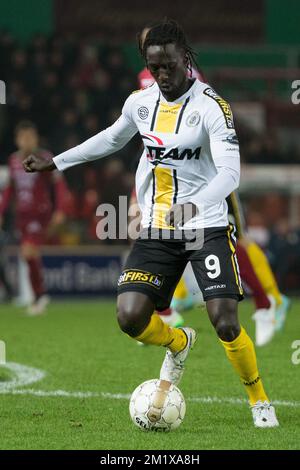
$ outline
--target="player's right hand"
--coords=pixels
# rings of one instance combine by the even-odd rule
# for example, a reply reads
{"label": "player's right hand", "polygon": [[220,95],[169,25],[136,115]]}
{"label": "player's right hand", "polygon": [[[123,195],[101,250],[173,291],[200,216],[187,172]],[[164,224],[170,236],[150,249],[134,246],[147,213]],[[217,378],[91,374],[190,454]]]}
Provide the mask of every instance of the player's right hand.
{"label": "player's right hand", "polygon": [[170,208],[165,217],[165,220],[168,225],[177,228],[181,227],[191,219],[198,214],[198,210],[196,205],[190,202],[183,204],[175,204]]}
{"label": "player's right hand", "polygon": [[51,171],[56,169],[56,167],[53,161],[54,160],[49,160],[36,155],[28,155],[23,162],[23,166],[25,171],[28,172],[36,172]]}

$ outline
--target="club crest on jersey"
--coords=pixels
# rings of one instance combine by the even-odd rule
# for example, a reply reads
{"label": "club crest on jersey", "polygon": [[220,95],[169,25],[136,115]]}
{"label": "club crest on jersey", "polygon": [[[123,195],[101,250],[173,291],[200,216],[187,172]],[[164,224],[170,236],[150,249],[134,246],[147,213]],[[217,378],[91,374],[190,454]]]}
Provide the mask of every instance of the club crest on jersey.
{"label": "club crest on jersey", "polygon": [[200,120],[200,115],[198,111],[195,111],[189,115],[186,120],[186,125],[189,127],[193,127],[197,126]]}
{"label": "club crest on jersey", "polygon": [[207,88],[202,92],[206,95],[210,97],[216,101],[221,109],[223,113],[225,120],[227,128],[232,129],[234,129],[234,125],[232,113],[231,109],[229,104],[212,89],[211,88]]}
{"label": "club crest on jersey", "polygon": [[159,138],[153,135],[149,134],[140,135],[144,141],[144,145],[147,152],[146,154],[147,158],[153,165],[157,165],[162,162],[167,165],[168,163],[165,162],[166,159],[179,160],[185,159],[190,160],[194,158],[199,161],[201,150],[201,146],[194,149],[190,148],[186,148],[181,150],[176,147],[172,148],[167,151],[167,149],[164,145],[163,141]]}
{"label": "club crest on jersey", "polygon": [[138,114],[140,118],[140,119],[145,120],[149,115],[149,111],[147,107],[143,106],[139,108],[138,109]]}

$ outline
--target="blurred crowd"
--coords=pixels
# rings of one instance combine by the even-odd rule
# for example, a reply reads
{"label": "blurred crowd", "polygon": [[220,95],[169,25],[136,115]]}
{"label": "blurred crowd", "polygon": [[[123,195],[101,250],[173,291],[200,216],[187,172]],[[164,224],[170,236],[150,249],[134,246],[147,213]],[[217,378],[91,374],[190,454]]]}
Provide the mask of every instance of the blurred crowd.
{"label": "blurred crowd", "polygon": [[[88,40],[80,40],[71,36],[63,37],[56,35],[49,38],[42,35],[36,35],[26,47],[20,47],[12,35],[4,31],[0,35],[0,61],[1,79],[7,83],[7,105],[5,109],[5,115],[0,124],[1,164],[13,148],[13,132],[16,125],[20,120],[29,119],[36,123],[42,136],[42,144],[56,154],[78,143],[111,124],[118,117],[123,103],[129,93],[137,87],[136,73],[127,65],[122,48]],[[295,142],[288,147],[282,145],[282,137],[275,127],[270,130],[254,131],[236,119],[241,147],[243,161],[254,164],[261,163],[298,163],[300,159],[300,148]],[[132,157],[126,150],[124,162],[133,172]]]}
{"label": "blurred crowd", "polygon": [[[21,120],[30,120],[37,124],[41,139],[41,146],[57,154],[80,143],[114,122],[120,114],[123,102],[132,91],[137,87],[135,74],[127,67],[124,56],[119,48],[107,46],[56,36],[49,38],[38,34],[24,49],[20,47],[9,33],[1,33],[0,38],[0,63],[1,77],[7,84],[6,107],[1,107],[2,117],[0,127],[0,165],[5,164],[9,155],[15,150],[14,139],[14,129]],[[92,164],[73,168],[66,173],[69,191],[66,209],[71,230],[65,230],[62,243],[72,243],[96,241],[95,226],[98,220],[95,215],[97,206],[102,202],[117,204],[119,194],[129,195],[134,183],[134,173],[140,148],[138,138],[112,158],[97,161]]]}
{"label": "blurred crowd", "polygon": [[256,241],[263,249],[266,254],[275,273],[279,285],[282,290],[293,290],[299,292],[300,266],[300,228],[298,225],[292,226],[289,222],[288,218],[284,217],[278,220],[273,225],[267,225],[262,214],[256,211],[248,211],[248,215],[247,219],[248,225],[248,232],[252,239]]}
{"label": "blurred crowd", "polygon": [[237,124],[236,126],[239,138],[241,155],[242,162],[247,164],[282,165],[294,165],[300,163],[300,143],[298,137],[287,138],[278,128],[272,128],[259,132],[241,124],[236,120]]}
{"label": "blurred crowd", "polygon": [[2,128],[1,147],[5,153],[11,151],[13,130],[20,120],[29,119],[37,123],[45,145],[56,153],[89,137],[115,120],[119,113],[123,101],[136,85],[135,77],[128,68],[120,49],[72,39],[65,39],[55,36],[49,39],[40,35],[33,38],[26,48],[19,48],[12,36],[7,33],[0,36],[0,57],[1,77],[7,84],[7,113],[5,119],[5,133]]}

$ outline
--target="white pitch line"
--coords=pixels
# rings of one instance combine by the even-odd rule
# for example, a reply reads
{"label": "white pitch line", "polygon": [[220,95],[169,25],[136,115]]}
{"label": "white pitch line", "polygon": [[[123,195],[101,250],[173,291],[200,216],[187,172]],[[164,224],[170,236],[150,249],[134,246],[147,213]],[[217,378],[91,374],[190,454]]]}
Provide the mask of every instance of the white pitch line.
{"label": "white pitch line", "polygon": [[12,362],[8,362],[3,365],[3,367],[13,373],[12,379],[5,382],[0,382],[0,393],[7,393],[17,387],[29,385],[36,382],[41,380],[45,377],[46,373],[42,370],[20,364]]}
{"label": "white pitch line", "polygon": [[[0,390],[0,395],[28,395],[40,397],[55,397],[78,398],[99,398],[119,400],[129,400],[131,394],[122,394],[120,393],[114,394],[107,392],[95,392],[85,391],[87,392],[76,391],[72,392],[63,390],[56,390],[50,391],[30,389],[16,389],[12,390]],[[234,398],[204,397],[187,397],[186,401],[207,404],[222,404],[243,405],[249,402],[245,399]],[[300,402],[280,400],[275,400],[271,403],[279,406],[294,407],[300,407]]]}
{"label": "white pitch line", "polygon": [[[26,386],[41,380],[46,376],[46,371],[12,362],[7,362],[4,367],[11,371],[13,375],[12,379],[6,382],[0,382],[0,395],[28,395],[40,397],[56,397],[79,398],[96,398],[124,400],[129,400],[131,395],[119,393],[115,394],[107,392],[74,391],[74,392],[62,390],[49,391],[32,389],[21,389],[16,387]],[[248,403],[247,399],[232,398],[228,397],[221,398],[220,397],[187,397],[186,400],[192,402],[207,404],[224,404],[243,405]],[[294,407],[300,407],[300,402],[280,400],[274,400],[272,403],[279,406]]]}
{"label": "white pitch line", "polygon": [[76,391],[72,392],[61,390],[46,391],[42,390],[28,389],[15,389],[13,390],[0,390],[0,395],[6,394],[13,395],[31,395],[41,397],[56,397],[79,398],[97,398],[120,399],[129,399],[131,395],[129,394],[113,394],[105,392],[88,392],[90,391],[84,392]]}
{"label": "white pitch line", "polygon": [[[189,397],[188,396],[187,401],[204,403],[211,404],[215,403],[220,404],[224,404],[224,403],[228,404],[241,405],[248,404],[248,400],[247,399],[243,399],[226,397],[222,398],[216,397]],[[272,400],[272,404],[277,406],[296,407],[300,407],[300,402],[295,401],[277,400]]]}

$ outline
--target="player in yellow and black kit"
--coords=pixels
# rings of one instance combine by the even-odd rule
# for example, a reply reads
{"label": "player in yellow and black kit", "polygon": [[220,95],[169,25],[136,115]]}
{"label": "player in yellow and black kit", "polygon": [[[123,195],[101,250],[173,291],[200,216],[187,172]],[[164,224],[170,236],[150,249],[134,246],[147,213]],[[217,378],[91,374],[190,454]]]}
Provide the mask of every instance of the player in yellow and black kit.
{"label": "player in yellow and black kit", "polygon": [[265,392],[258,370],[254,344],[238,320],[238,303],[243,293],[238,272],[232,226],[228,224],[226,197],[238,187],[240,172],[239,145],[228,142],[235,133],[233,119],[229,104],[207,85],[186,76],[192,61],[192,51],[187,42],[183,30],[174,21],[164,21],[150,29],[143,45],[142,55],[156,83],[147,89],[130,95],[124,105],[121,116],[113,125],[79,145],[53,158],[52,163],[31,155],[23,162],[27,172],[61,170],[114,153],[121,148],[137,133],[141,135],[145,147],[136,175],[137,200],[142,213],[142,232],[132,249],[118,283],[117,315],[120,328],[131,337],[146,344],[162,346],[167,349],[160,373],[160,379],[177,385],[182,377],[186,360],[195,342],[196,334],[192,328],[169,328],[154,311],[168,306],[175,287],[189,261],[192,265],[206,304],[208,315],[228,358],[242,381],[250,401],[254,425],[261,428],[278,426],[275,410]]}

